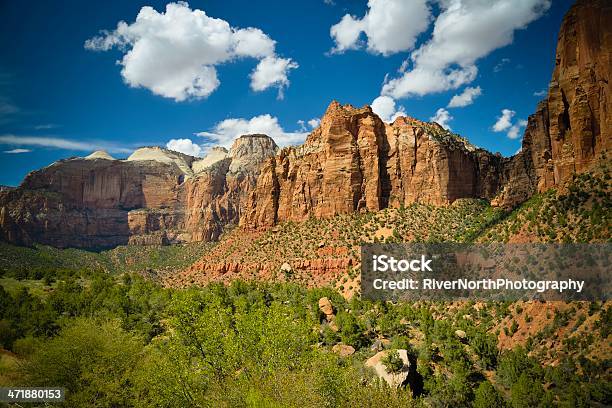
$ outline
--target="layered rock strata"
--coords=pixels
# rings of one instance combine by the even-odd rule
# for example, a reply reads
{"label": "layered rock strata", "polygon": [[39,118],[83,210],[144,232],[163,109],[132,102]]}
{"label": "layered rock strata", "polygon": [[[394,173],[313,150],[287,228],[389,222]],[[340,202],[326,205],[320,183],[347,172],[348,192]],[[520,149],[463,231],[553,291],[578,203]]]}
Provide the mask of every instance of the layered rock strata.
{"label": "layered rock strata", "polygon": [[0,192],[0,238],[9,242],[28,245],[36,242],[62,247],[103,248],[126,244],[163,244],[216,239],[226,224],[238,222],[242,197],[256,178],[259,164],[266,158],[275,154],[276,146],[273,140],[264,135],[247,135],[237,139],[229,152],[219,156],[219,150],[213,150],[210,156],[200,159],[157,147],[147,147],[136,150],[127,160],[115,160],[105,152],[97,152],[85,158],[73,158],[59,161],[47,167],[29,174],[18,188]]}

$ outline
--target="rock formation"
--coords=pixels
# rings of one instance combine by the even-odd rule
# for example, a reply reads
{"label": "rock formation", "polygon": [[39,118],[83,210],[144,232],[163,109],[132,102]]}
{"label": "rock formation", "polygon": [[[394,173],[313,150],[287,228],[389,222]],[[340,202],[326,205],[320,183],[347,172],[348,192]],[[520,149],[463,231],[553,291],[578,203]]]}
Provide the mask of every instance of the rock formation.
{"label": "rock formation", "polygon": [[300,221],[312,216],[324,217],[364,210],[375,211],[391,206],[397,207],[415,202],[422,202],[437,205],[448,204],[459,198],[474,197],[493,198],[499,188],[502,158],[471,145],[464,139],[437,125],[406,117],[397,118],[392,124],[385,124],[369,107],[357,108],[334,101],[329,106],[321,121],[320,127],[313,131],[302,146],[285,148],[264,164],[256,187],[251,194],[241,225],[248,227],[268,226],[286,220]]}
{"label": "rock formation", "polygon": [[587,171],[598,163],[607,160],[606,155],[612,144],[612,95],[609,84],[611,68],[612,38],[610,30],[612,26],[612,4],[606,0],[578,0],[565,16],[560,29],[556,54],[554,70],[550,84],[547,98],[539,104],[535,113],[529,117],[521,151],[504,165],[504,188],[493,204],[511,207],[527,199],[534,193],[543,191],[560,184],[574,173]]}
{"label": "rock formation", "polygon": [[[188,215],[185,228],[190,234],[189,241],[208,241],[217,239],[226,224],[233,223],[237,224],[242,214],[249,192],[254,188],[262,162],[276,154],[277,146],[273,140],[264,134],[242,136],[235,140],[233,145],[225,159],[219,150],[211,152],[218,160],[198,173],[196,177],[186,182],[186,207]],[[201,161],[211,161],[208,156]],[[199,168],[196,161],[194,168]]]}
{"label": "rock formation", "polygon": [[554,70],[547,97],[530,117],[526,128],[521,152],[508,159],[481,149],[434,123],[427,123],[408,117],[400,117],[390,124],[384,123],[369,107],[357,108],[332,101],[321,121],[302,146],[278,149],[273,140],[264,135],[249,135],[238,138],[230,150],[213,148],[207,157],[200,159],[156,147],[138,149],[126,160],[115,160],[105,152],[96,152],[85,158],[63,160],[29,174],[18,189],[0,189],[0,239],[18,244],[45,243],[62,247],[104,247],[130,243],[151,244],[215,240],[227,224],[238,223],[248,229],[264,228],[288,220],[299,221],[312,217],[326,217],[360,211],[373,211],[418,202],[444,206],[460,198],[482,198],[507,208],[514,207],[532,195],[560,184],[574,173],[586,171],[604,160],[611,143],[612,119],[609,81],[612,46],[612,7],[607,0],[579,0],[565,16],[560,31]]}
{"label": "rock formation", "polygon": [[96,152],[85,158],[73,158],[59,161],[47,167],[29,174],[17,189],[0,192],[0,238],[9,242],[28,245],[37,242],[62,247],[102,248],[125,244],[161,244],[216,239],[224,225],[238,221],[243,194],[255,180],[259,163],[275,153],[276,146],[270,138],[259,134],[238,138],[226,157],[219,158],[219,150],[213,150],[210,156],[200,159],[157,147],[147,147],[136,150],[127,160],[116,160],[104,152]]}
{"label": "rock formation", "polygon": [[383,380],[392,388],[397,388],[406,382],[409,376],[411,366],[408,357],[407,350],[403,349],[398,349],[396,351],[399,358],[403,364],[399,370],[395,372],[391,371],[383,362],[385,357],[393,351],[381,351],[376,354],[365,362],[365,366],[373,369],[378,377]]}

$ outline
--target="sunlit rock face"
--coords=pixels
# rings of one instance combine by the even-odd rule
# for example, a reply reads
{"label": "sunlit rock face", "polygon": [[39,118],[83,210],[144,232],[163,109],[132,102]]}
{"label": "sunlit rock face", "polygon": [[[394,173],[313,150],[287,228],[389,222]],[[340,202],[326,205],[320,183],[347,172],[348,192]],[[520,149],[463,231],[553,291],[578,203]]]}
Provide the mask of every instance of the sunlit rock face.
{"label": "sunlit rock face", "polygon": [[[9,242],[28,245],[36,242],[61,247],[103,248],[126,244],[163,244],[217,239],[224,225],[237,221],[240,214],[241,198],[255,182],[258,166],[262,160],[274,154],[277,147],[270,138],[259,135],[240,137],[235,143],[231,152],[223,157],[218,149],[210,152],[214,157],[196,158],[157,147],[138,148],[127,160],[115,160],[105,152],[96,152],[84,158],[73,158],[59,161],[47,167],[29,174],[18,188],[0,191],[0,238]],[[233,171],[229,171],[233,153],[236,157]]]}
{"label": "sunlit rock face", "polygon": [[398,118],[391,124],[386,124],[368,107],[358,108],[333,101],[329,106],[318,128],[313,131],[302,146],[285,148],[263,165],[255,190],[251,194],[241,225],[256,228],[287,220],[300,221],[312,216],[323,217],[360,211],[372,211],[419,202],[445,206],[458,198],[473,197],[492,198],[499,188],[502,158],[471,145],[464,139],[433,123],[425,123],[409,117]]}

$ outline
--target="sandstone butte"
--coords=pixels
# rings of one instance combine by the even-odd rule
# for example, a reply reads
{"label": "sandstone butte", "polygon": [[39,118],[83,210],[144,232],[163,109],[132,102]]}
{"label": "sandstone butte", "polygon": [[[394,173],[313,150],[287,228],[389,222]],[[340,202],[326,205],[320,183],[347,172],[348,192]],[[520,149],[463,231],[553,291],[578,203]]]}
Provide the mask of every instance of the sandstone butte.
{"label": "sandstone butte", "polygon": [[367,106],[359,108],[332,101],[322,118],[320,126],[309,135],[303,145],[279,149],[271,138],[264,135],[245,135],[237,139],[229,151],[217,147],[202,159],[155,147],[138,148],[127,160],[116,160],[104,152],[97,152],[87,157],[62,160],[29,174],[17,189],[0,189],[0,240],[18,244],[44,243],[59,247],[103,248],[124,244],[160,244],[216,240],[226,224],[237,224],[246,229],[262,229],[287,220],[302,220],[311,216],[325,217],[358,211],[372,211],[419,202],[444,206],[460,198],[485,198],[494,205],[511,208],[526,200],[532,195],[558,185],[575,173],[587,171],[602,161],[606,162],[611,141],[612,119],[609,81],[612,46],[612,8],[606,0],[579,0],[567,13],[560,29],[554,69],[547,96],[529,118],[520,152],[509,159],[486,151],[433,123],[427,123],[408,117],[397,118],[393,123],[385,123]]}

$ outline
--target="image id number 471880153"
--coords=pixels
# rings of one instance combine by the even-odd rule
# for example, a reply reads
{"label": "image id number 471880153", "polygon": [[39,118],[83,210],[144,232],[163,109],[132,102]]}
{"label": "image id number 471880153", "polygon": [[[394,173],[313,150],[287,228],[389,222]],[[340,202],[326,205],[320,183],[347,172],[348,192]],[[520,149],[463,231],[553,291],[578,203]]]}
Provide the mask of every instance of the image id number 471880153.
{"label": "image id number 471880153", "polygon": [[0,402],[52,402],[63,401],[65,397],[65,390],[62,388],[40,387],[0,387]]}

